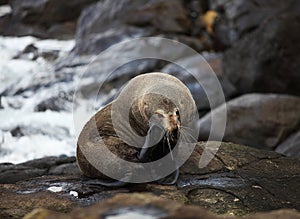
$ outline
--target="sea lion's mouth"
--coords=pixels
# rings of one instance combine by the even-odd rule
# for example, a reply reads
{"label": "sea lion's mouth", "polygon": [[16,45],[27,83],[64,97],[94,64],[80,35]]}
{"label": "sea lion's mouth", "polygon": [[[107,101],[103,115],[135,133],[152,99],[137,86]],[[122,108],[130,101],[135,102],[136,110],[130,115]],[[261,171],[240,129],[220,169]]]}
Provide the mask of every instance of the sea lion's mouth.
{"label": "sea lion's mouth", "polygon": [[141,162],[150,162],[158,160],[162,158],[171,152],[171,157],[173,161],[174,159],[173,152],[172,152],[177,143],[179,133],[179,129],[177,128],[171,130],[173,131],[169,131],[165,129],[157,123],[152,123],[148,131],[144,144],[141,149],[137,155],[138,160]]}
{"label": "sea lion's mouth", "polygon": [[174,149],[176,145],[178,140],[178,136],[179,130],[175,129],[174,128],[171,132],[167,131],[166,130],[165,134],[159,143],[155,145],[151,148],[151,153],[149,154],[149,158],[151,161],[155,161],[161,159],[169,154],[170,154],[171,159],[174,161],[175,157],[173,149]]}

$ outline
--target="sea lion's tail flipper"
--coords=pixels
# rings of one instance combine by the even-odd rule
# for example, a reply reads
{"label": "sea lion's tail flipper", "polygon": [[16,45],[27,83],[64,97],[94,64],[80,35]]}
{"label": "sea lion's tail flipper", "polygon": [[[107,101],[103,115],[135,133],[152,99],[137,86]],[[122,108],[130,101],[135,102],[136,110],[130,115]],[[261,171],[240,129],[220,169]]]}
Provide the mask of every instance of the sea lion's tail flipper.
{"label": "sea lion's tail flipper", "polygon": [[85,182],[85,184],[95,185],[99,185],[109,187],[122,187],[128,184],[129,179],[133,176],[132,175],[131,173],[126,173],[128,174],[125,174],[124,178],[123,178],[119,180],[111,180],[95,179],[90,179]]}
{"label": "sea lion's tail flipper", "polygon": [[149,154],[151,151],[152,150],[151,147],[157,144],[158,144],[165,134],[166,131],[159,125],[155,123],[151,123],[146,137],[145,142],[140,151],[137,155],[137,158],[142,162],[146,162],[147,160],[145,159],[149,158]]}

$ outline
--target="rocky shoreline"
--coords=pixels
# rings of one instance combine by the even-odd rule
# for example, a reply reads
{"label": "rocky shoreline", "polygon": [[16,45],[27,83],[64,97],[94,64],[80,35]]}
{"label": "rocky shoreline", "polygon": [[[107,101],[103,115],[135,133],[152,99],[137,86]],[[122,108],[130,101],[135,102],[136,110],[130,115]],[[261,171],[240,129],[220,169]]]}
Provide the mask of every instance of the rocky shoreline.
{"label": "rocky shoreline", "polygon": [[[220,148],[215,157],[207,167],[200,169],[198,163],[204,148],[205,142],[199,142],[190,158],[180,169],[180,178],[175,186],[165,186],[154,183],[134,184],[119,188],[107,188],[97,184],[97,180],[85,178],[79,171],[74,157],[49,157],[23,163],[18,165],[6,164],[0,164],[0,192],[4,198],[0,200],[1,218],[19,218],[29,214],[26,218],[50,218],[67,216],[54,212],[69,213],[70,218],[76,214],[81,214],[83,219],[85,214],[91,214],[92,218],[97,218],[98,211],[104,217],[111,211],[121,211],[126,208],[143,212],[148,211],[147,206],[153,206],[156,210],[165,214],[164,218],[216,218],[208,211],[222,215],[247,215],[259,212],[266,212],[281,209],[295,209],[291,211],[280,211],[261,214],[273,219],[281,215],[285,218],[289,215],[293,218],[300,218],[300,213],[294,210],[300,210],[299,192],[298,188],[300,181],[300,159],[294,158],[289,158],[274,152],[263,151],[231,143],[222,143]],[[173,206],[175,200],[177,208],[166,207]],[[204,216],[193,215],[194,211]],[[256,218],[263,217],[258,215],[249,217]],[[36,211],[36,208],[49,209]],[[157,204],[161,201],[164,205]],[[181,213],[186,208],[186,213]],[[90,205],[94,207],[85,207]]]}

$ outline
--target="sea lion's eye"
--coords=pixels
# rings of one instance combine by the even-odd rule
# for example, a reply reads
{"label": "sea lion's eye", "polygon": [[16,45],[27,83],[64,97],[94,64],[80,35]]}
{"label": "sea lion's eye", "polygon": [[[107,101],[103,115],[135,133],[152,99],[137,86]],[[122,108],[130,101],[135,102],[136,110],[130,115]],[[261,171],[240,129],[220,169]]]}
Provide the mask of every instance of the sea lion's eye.
{"label": "sea lion's eye", "polygon": [[179,115],[179,110],[177,108],[175,112],[178,117]]}

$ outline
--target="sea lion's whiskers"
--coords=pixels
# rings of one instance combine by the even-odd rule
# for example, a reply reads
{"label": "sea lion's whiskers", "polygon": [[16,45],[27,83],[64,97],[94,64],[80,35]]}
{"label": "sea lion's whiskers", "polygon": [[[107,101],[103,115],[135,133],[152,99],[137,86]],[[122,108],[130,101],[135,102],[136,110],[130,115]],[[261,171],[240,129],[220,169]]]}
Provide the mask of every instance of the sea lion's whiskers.
{"label": "sea lion's whiskers", "polygon": [[167,130],[166,135],[169,140],[171,139],[172,140],[171,132],[169,130],[168,132]]}
{"label": "sea lion's whiskers", "polygon": [[175,139],[175,135],[174,137],[173,132],[170,132],[171,139],[174,140]]}
{"label": "sea lion's whiskers", "polygon": [[[166,134],[163,138],[163,145],[167,144],[166,143],[166,138],[167,140]],[[163,154],[165,151],[165,147],[163,147]]]}
{"label": "sea lion's whiskers", "polygon": [[174,160],[174,159],[171,147],[170,142],[168,137],[167,136],[167,141],[169,149],[171,155],[171,159]]}
{"label": "sea lion's whiskers", "polygon": [[192,128],[187,126],[182,126],[181,124],[181,128],[183,128],[190,131],[196,131]]}
{"label": "sea lion's whiskers", "polygon": [[[191,134],[186,130],[185,130],[184,126],[181,130],[181,132],[185,134],[186,135],[188,135],[185,137],[189,138],[187,137],[191,138],[191,140],[194,140],[192,141],[197,142],[197,139]],[[190,141],[188,142],[191,143]]]}
{"label": "sea lion's whiskers", "polygon": [[182,137],[184,142],[188,142],[187,140],[187,136],[186,135],[182,130],[181,135]]}

